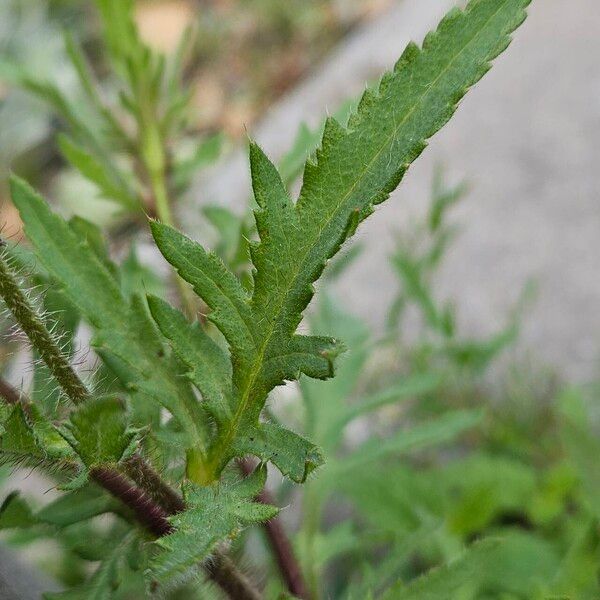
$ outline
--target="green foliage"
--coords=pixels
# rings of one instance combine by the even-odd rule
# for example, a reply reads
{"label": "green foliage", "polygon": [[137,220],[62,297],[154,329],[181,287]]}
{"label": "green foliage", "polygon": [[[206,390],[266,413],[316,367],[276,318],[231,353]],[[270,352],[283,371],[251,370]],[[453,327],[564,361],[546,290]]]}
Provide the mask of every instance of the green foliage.
{"label": "green foliage", "polygon": [[27,503],[20,496],[18,492],[12,492],[5,500],[0,508],[0,530],[15,528],[26,528],[35,522],[35,520]]}
{"label": "green foliage", "polygon": [[[174,281],[182,311],[165,301],[175,297],[161,279],[142,265],[133,245],[119,266],[101,231],[83,218],[63,219],[26,183],[13,177],[10,189],[32,247],[32,257],[11,247],[6,252],[14,262],[1,263],[0,293],[45,366],[36,366],[31,398],[7,397],[0,411],[2,460],[43,467],[63,494],[39,509],[13,494],[0,509],[0,527],[30,540],[54,539],[65,564],[77,565],[62,598],[129,598],[160,590],[167,597],[204,597],[205,583],[189,574],[202,568],[233,598],[232,583],[248,587],[243,574],[205,569],[209,557],[244,547],[244,529],[274,519],[279,510],[263,491],[270,462],[289,480],[280,486],[277,504],[292,500],[290,482],[303,483],[303,516],[295,542],[311,592],[348,597],[485,597],[499,593],[528,598],[551,589],[595,591],[595,579],[577,565],[591,565],[598,546],[593,534],[595,485],[580,486],[575,475],[559,461],[540,477],[525,459],[494,452],[486,410],[466,403],[439,404],[452,369],[482,370],[512,338],[515,328],[484,342],[456,338],[457,318],[449,307],[438,307],[429,282],[452,236],[444,218],[462,191],[437,188],[425,228],[433,243],[423,257],[406,250],[393,259],[404,288],[396,308],[412,303],[421,308],[427,329],[439,338],[447,369],[439,369],[427,350],[402,369],[384,367],[382,357],[398,339],[391,328],[383,340],[374,340],[365,324],[341,310],[326,293],[310,316],[310,335],[302,323],[317,282],[328,272],[330,282],[356,255],[353,249],[324,271],[358,227],[395,188],[432,136],[450,119],[463,95],[485,74],[523,20],[529,0],[472,0],[464,11],[453,9],[420,48],[411,43],[392,71],[314,133],[304,127],[278,170],[255,143],[249,144],[255,226],[224,209],[208,208],[203,213],[221,237],[213,252],[182,234],[174,226],[170,195],[185,190],[195,170],[218,156],[222,138],[205,139],[187,157],[171,144],[184,134],[187,93],[179,86],[189,35],[170,63],[143,44],[132,19],[133,0],[98,0],[109,62],[119,87],[118,111],[106,103],[89,64],[71,37],[65,43],[86,102],[71,101],[55,85],[27,76],[20,83],[52,105],[70,132],[59,141],[63,154],[103,195],[133,214],[147,205],[158,219],[149,224],[158,249],[179,274]],[[91,346],[102,364],[83,382],[73,361],[76,330],[81,321],[92,329]],[[43,298],[44,309],[56,312],[64,346],[50,331],[52,322],[22,290],[15,271],[19,258],[33,270],[23,280],[51,288]],[[305,413],[280,419],[280,403],[266,407],[276,388],[295,380]],[[582,473],[589,467],[595,441],[565,427],[564,435]],[[293,552],[276,528],[267,529],[290,592]],[[352,522],[326,523],[331,501],[344,501]],[[564,508],[576,489],[585,527],[572,523]],[[249,454],[261,462],[247,478],[235,471]],[[536,531],[515,531],[502,520],[513,514]],[[303,184],[296,202],[287,190],[304,167]],[[278,577],[269,577],[269,595],[284,593]],[[546,538],[554,526],[561,530],[558,543]],[[502,542],[472,540],[497,535]],[[330,578],[329,566],[344,561]]]}
{"label": "green foliage", "polygon": [[385,76],[376,90],[368,90],[345,129],[333,118],[328,119],[315,163],[307,162],[302,190],[297,203],[293,204],[275,167],[254,143],[249,150],[255,200],[258,205],[255,215],[260,242],[250,246],[255,277],[251,296],[215,255],[166,225],[153,223],[153,235],[161,252],[211,309],[210,319],[220,330],[229,344],[232,365],[231,392],[232,417],[217,424],[218,436],[209,448],[207,462],[198,478],[216,479],[232,458],[251,451],[260,426],[258,419],[269,392],[283,381],[297,379],[301,373],[318,379],[332,376],[332,361],[342,348],[333,338],[301,336],[295,333],[313,293],[312,286],[327,264],[358,226],[401,180],[410,163],[421,154],[427,141],[451,116],[459,99],[487,71],[489,62],[507,46],[510,33],[524,20],[526,2],[505,2],[501,6],[487,1],[473,2],[465,12],[453,11],[426,41],[422,50],[411,44],[392,72]]}
{"label": "green foliage", "polygon": [[88,401],[72,413],[66,427],[65,436],[68,441],[87,467],[118,462],[135,447],[135,438],[128,426],[123,404],[118,398],[110,397],[98,397]]}
{"label": "green foliage", "polygon": [[40,261],[80,313],[96,329],[93,344],[101,354],[106,354],[123,383],[134,392],[134,407],[148,414],[148,402],[163,406],[171,412],[189,436],[189,444],[202,443],[204,434],[201,410],[192,393],[178,375],[179,369],[173,358],[169,356],[149,316],[143,299],[135,294],[130,300],[124,298],[118,282],[86,238],[82,237],[78,228],[74,228],[50,210],[45,201],[23,182],[13,178],[13,201],[20,211],[28,237],[35,249]]}
{"label": "green foliage", "polygon": [[46,600],[109,600],[116,597],[121,597],[122,583],[139,569],[132,569],[132,563],[135,564],[135,554],[139,552],[139,540],[131,534],[125,536],[114,548],[102,562],[88,582],[82,586],[60,593],[49,593],[44,596]]}
{"label": "green foliage", "polygon": [[[153,51],[141,40],[133,19],[134,3],[129,1],[117,2],[96,0],[104,30],[104,38],[110,66],[116,78],[109,83],[117,89],[109,92],[99,82],[78,40],[68,33],[64,37],[65,58],[76,80],[77,103],[68,97],[58,85],[16,66],[11,70],[15,82],[28,92],[44,101],[65,126],[66,132],[59,137],[59,149],[68,163],[95,187],[100,197],[117,205],[120,211],[140,217],[144,209],[156,210],[164,219],[170,214],[166,194],[169,187],[180,193],[188,187],[192,172],[209,164],[219,156],[222,139],[218,136],[201,141],[191,156],[181,149],[186,141],[187,113],[190,95],[182,86],[183,74],[193,38],[190,31],[183,38],[178,52],[169,60]],[[167,143],[172,151],[173,158],[167,157]],[[117,101],[106,100],[116,95]],[[80,205],[78,211],[85,211]]]}
{"label": "green foliage", "polygon": [[239,482],[231,482],[216,486],[203,487],[190,483],[184,489],[185,497],[188,507],[185,511],[173,517],[172,521],[175,527],[175,532],[159,539],[156,543],[160,548],[159,554],[151,561],[151,575],[159,582],[169,581],[175,576],[195,566],[212,553],[216,545],[224,540],[236,537],[243,527],[272,519],[278,514],[278,508],[253,501],[254,497],[263,489],[266,481],[266,467],[259,467],[253,474]]}

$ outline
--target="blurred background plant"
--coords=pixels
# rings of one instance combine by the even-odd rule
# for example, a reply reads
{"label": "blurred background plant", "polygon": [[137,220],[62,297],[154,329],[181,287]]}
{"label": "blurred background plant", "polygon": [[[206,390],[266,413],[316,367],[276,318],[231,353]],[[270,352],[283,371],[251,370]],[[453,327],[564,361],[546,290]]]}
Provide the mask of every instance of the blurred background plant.
{"label": "blurred background plant", "polygon": [[[450,210],[465,197],[466,185],[447,187],[441,170],[435,173],[429,209],[423,221],[397,232],[397,250],[389,259],[400,287],[384,332],[377,337],[334,296],[334,280],[361,250],[355,244],[332,266],[309,324],[314,333],[333,333],[349,346],[336,379],[325,383],[306,379],[281,391],[284,401],[271,416],[302,431],[323,448],[328,462],[301,490],[273,477],[269,484],[280,506],[291,506],[284,516],[314,597],[364,598],[399,580],[394,597],[419,598],[417,578],[436,565],[455,564],[456,598],[546,598],[549,594],[591,599],[598,597],[600,475],[595,461],[599,451],[595,386],[575,388],[558,381],[549,369],[510,354],[532,292],[527,288],[503,329],[485,340],[463,336],[453,305],[436,297],[436,274],[457,232]],[[108,52],[104,50],[96,13],[86,2],[9,0],[0,6],[1,87],[0,138],[2,174],[9,166],[51,192],[65,212],[82,215],[111,232],[110,254],[118,256],[121,282],[125,290],[166,290],[173,285],[139,263],[132,240],[145,211],[172,222],[171,207],[189,186],[192,175],[218,157],[224,143],[234,144],[251,124],[350,28],[387,2],[234,0],[147,2],[135,4],[139,38],[123,12],[118,20],[124,29],[110,28],[126,2],[99,0]],[[55,498],[40,495],[41,486],[55,487],[53,479],[37,484],[31,498],[8,494],[0,512],[4,540],[29,554],[63,586],[80,586],[101,560],[112,576],[127,583],[118,597],[139,597],[141,582],[132,562],[124,562],[113,542],[122,535],[119,521],[103,518],[115,508],[108,497],[86,489]],[[203,215],[214,230],[213,248],[242,280],[249,282],[248,241],[255,235],[249,218],[216,206],[203,206]],[[283,589],[262,535],[252,530],[234,543],[242,563],[270,576],[266,595],[276,599]],[[293,185],[321,134],[303,127],[280,166],[286,184]],[[468,544],[491,535],[505,542],[488,550],[485,569],[461,571],[460,554]],[[80,317],[57,296],[45,294],[45,309],[60,314],[63,328],[74,337]],[[58,403],[42,366],[35,362],[30,392],[48,406]],[[26,361],[16,339],[2,349],[2,372],[13,377]],[[20,256],[33,283],[47,287],[50,282],[22,249]],[[193,582],[172,595],[179,598],[207,597],[210,593],[202,582]],[[9,204],[4,202],[2,218],[10,235],[20,230]],[[76,220],[84,233],[104,257],[98,230]]]}
{"label": "blurred background plant", "polygon": [[[178,192],[184,187],[193,171],[214,159],[225,139],[238,140],[271,103],[293,86],[351,27],[383,10],[390,0],[306,0],[281,3],[270,0],[171,0],[139,1],[135,5],[135,18],[142,39],[149,49],[167,55],[166,73],[149,73],[148,85],[156,85],[159,78],[171,91],[185,89],[185,98],[168,98],[166,91],[148,110],[161,113],[168,121],[174,111],[184,122],[161,124],[169,153],[177,164],[172,175]],[[123,63],[128,49],[112,43],[109,54],[103,51],[98,15],[91,2],[7,0],[0,8],[0,171],[5,174],[9,167],[58,198],[67,211],[99,219],[115,218],[104,202],[95,203],[89,198],[111,199],[131,208],[138,193],[142,201],[151,202],[132,181],[115,172],[114,179],[97,194],[64,164],[83,161],[82,149],[95,157],[109,150],[133,151],[123,134],[133,135],[127,100],[133,100],[134,90]],[[8,230],[19,231],[18,220],[7,199],[1,203]],[[56,140],[55,132],[66,128],[78,146]],[[185,87],[173,87],[173,77],[185,82]],[[78,200],[84,194],[88,199],[84,204]],[[2,199],[7,191],[2,184]]]}

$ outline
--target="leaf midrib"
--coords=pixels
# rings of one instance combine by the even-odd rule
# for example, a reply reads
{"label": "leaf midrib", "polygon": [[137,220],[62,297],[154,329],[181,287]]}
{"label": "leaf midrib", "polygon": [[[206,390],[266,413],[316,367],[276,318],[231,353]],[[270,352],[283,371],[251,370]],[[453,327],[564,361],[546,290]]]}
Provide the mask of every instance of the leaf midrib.
{"label": "leaf midrib", "polygon": [[[321,237],[318,235],[316,240],[305,253],[294,273],[270,324],[267,335],[263,339],[257,358],[250,372],[250,376],[231,424],[224,437],[220,439],[217,450],[229,447],[238,427],[243,414],[247,407],[253,387],[261,371],[265,353],[272,337],[290,292],[294,287],[307,258],[313,251]],[[399,130],[414,113],[423,100],[431,91],[443,76],[445,76],[453,65],[470,45],[478,39],[489,24],[505,7],[509,0],[504,0],[499,7],[485,22],[479,30],[452,58],[423,94],[420,95],[414,106],[402,119],[385,140],[380,149],[369,162],[343,197],[322,228],[320,226],[320,232],[324,231],[336,216],[345,202],[369,171],[372,165],[379,157]],[[216,458],[221,459],[219,451]]]}

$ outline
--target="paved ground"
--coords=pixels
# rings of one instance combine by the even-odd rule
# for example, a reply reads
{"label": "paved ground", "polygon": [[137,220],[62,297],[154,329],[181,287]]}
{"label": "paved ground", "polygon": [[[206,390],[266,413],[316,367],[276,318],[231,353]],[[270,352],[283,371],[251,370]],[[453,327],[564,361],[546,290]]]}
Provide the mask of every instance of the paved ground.
{"label": "paved ground", "polygon": [[[454,120],[434,141],[391,200],[380,208],[359,234],[368,250],[340,285],[355,310],[379,327],[395,283],[385,260],[393,245],[392,228],[418,214],[426,203],[434,163],[443,162],[454,179],[466,177],[474,188],[459,216],[465,230],[445,266],[440,292],[454,297],[462,308],[461,323],[469,333],[489,332],[501,323],[527,278],[535,277],[539,284],[539,298],[530,314],[522,343],[541,361],[562,367],[569,376],[584,378],[600,375],[600,21],[598,0],[534,0],[530,18],[509,50],[497,63],[493,71],[465,100]],[[448,8],[451,0],[405,0],[384,16],[358,32],[309,79],[270,113],[263,124],[252,133],[275,158],[287,147],[300,119],[317,122],[326,106],[334,110],[340,100],[359,92],[366,82],[394,63],[409,38],[420,39]],[[199,183],[193,197],[242,207],[249,189],[245,156],[239,154]],[[192,232],[198,223],[197,210],[186,209],[186,222]]]}

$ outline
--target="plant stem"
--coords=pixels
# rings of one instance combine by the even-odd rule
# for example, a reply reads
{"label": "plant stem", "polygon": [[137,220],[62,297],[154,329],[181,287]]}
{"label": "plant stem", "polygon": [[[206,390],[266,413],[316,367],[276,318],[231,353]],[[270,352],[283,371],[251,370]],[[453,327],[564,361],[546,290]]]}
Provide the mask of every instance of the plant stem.
{"label": "plant stem", "polygon": [[319,578],[316,563],[315,549],[316,539],[319,529],[319,522],[321,514],[321,504],[319,496],[314,487],[308,484],[304,494],[303,503],[303,538],[305,546],[304,549],[304,554],[306,558],[306,566],[308,573],[308,578],[310,589],[314,598],[319,598],[318,587],[318,582]]}
{"label": "plant stem", "polygon": [[[282,577],[290,593],[303,600],[307,600],[311,597],[293,547],[280,519],[275,517],[263,525],[267,537]],[[276,501],[270,492],[265,488],[257,495],[256,500],[264,504],[275,505]],[[247,459],[239,461],[240,467],[246,476],[253,472],[253,463]]]}
{"label": "plant stem", "polygon": [[[155,203],[156,213],[160,221],[172,227],[176,227],[176,223],[171,208],[167,190],[165,168],[162,166],[151,171],[149,165],[147,165],[148,174]],[[194,299],[191,288],[178,274],[174,272],[173,277],[178,290],[181,303],[189,318],[195,317],[196,309]]]}
{"label": "plant stem", "polygon": [[156,537],[161,537],[168,534],[172,531],[172,527],[168,520],[168,514],[145,490],[132,484],[128,478],[115,469],[107,466],[98,466],[90,469],[90,475],[93,480],[121,501],[133,511],[137,520]]}
{"label": "plant stem", "polygon": [[[140,455],[135,455],[124,464],[133,482],[112,466],[100,466],[90,469],[90,476],[101,487],[120,500],[133,512],[137,521],[157,538],[169,534],[173,529],[168,519],[170,515],[185,509],[185,504],[183,500]],[[249,580],[227,556],[217,550],[214,555],[212,563],[203,566],[211,579],[218,585],[234,600],[260,600],[261,596]],[[26,404],[31,402],[0,377],[0,396],[9,404],[14,405],[20,403]],[[164,504],[154,498],[159,495],[164,499]],[[139,485],[142,480],[145,485]]]}
{"label": "plant stem", "polygon": [[7,404],[12,405],[16,405],[20,403],[21,399],[19,392],[4,380],[0,378],[0,396],[5,400]]}
{"label": "plant stem", "polygon": [[174,514],[182,511],[186,508],[182,497],[171,488],[139,453],[136,453],[122,464],[129,477],[141,487],[149,491],[156,502],[158,502],[170,514]]}
{"label": "plant stem", "polygon": [[[172,227],[177,227],[175,221],[168,192],[167,178],[168,162],[163,133],[160,128],[158,112],[155,105],[147,99],[147,92],[142,85],[137,91],[139,111],[137,116],[138,124],[138,137],[139,153],[143,167],[146,174],[154,202],[156,214],[160,221]],[[182,305],[190,318],[194,317],[196,312],[195,300],[191,290],[186,282],[175,273],[174,277]]]}
{"label": "plant stem", "polygon": [[32,345],[38,352],[65,393],[75,404],[79,404],[88,398],[89,394],[87,389],[79,377],[72,368],[68,359],[61,350],[59,343],[47,328],[42,318],[20,287],[8,263],[6,252],[1,252],[0,257],[0,295],[30,341]]}
{"label": "plant stem", "polygon": [[215,553],[212,563],[206,566],[212,580],[220,586],[232,599],[239,600],[261,600],[262,596],[252,585],[248,578],[238,569],[228,556],[220,553]]}
{"label": "plant stem", "polygon": [[[137,455],[126,468],[140,481],[145,484],[141,487],[134,485],[127,477],[112,466],[97,466],[90,470],[91,478],[132,510],[138,522],[158,538],[173,531],[168,516],[185,508],[183,500],[170,488],[141,456]],[[0,294],[33,346],[38,352],[69,399],[77,405],[90,397],[89,391],[75,372],[58,344],[20,287],[6,260],[6,254],[0,252]],[[247,579],[226,557],[219,555],[213,565],[208,568],[209,575],[232,599],[257,600],[260,596]],[[25,402],[14,388],[2,380],[0,384],[0,395],[10,404]],[[152,495],[162,499],[162,502],[157,502]],[[146,485],[154,492],[147,492]]]}

